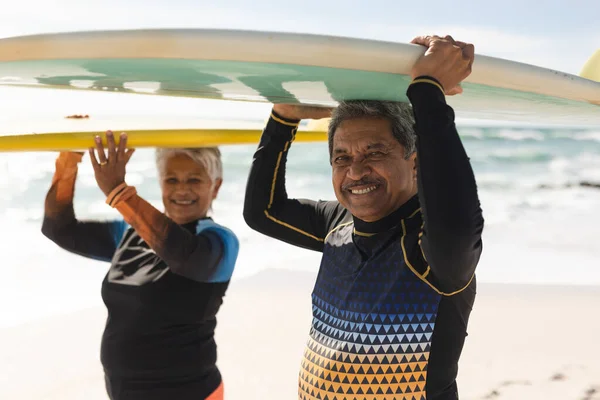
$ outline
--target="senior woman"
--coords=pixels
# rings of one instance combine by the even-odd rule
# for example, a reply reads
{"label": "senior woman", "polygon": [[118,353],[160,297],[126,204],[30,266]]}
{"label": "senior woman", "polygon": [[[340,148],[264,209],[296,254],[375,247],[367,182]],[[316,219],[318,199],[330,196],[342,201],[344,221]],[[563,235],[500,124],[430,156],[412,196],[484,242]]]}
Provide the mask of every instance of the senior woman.
{"label": "senior woman", "polygon": [[81,256],[109,262],[110,266],[102,284],[101,294],[109,313],[101,343],[101,360],[104,368],[107,393],[112,400],[148,399],[215,400],[223,398],[223,384],[216,363],[217,350],[214,335],[217,314],[228,286],[238,255],[239,241],[232,231],[216,223],[207,214],[222,184],[222,167],[219,150],[215,148],[181,149],[161,149],[157,151],[157,164],[164,207],[164,214],[137,194],[135,187],[125,184],[126,165],[134,151],[127,148],[127,135],[122,133],[117,147],[111,131],[106,134],[107,152],[103,147],[101,139],[98,135],[89,152],[98,186],[106,196],[106,203],[121,213],[122,219],[111,221],[80,221],[75,218],[73,203],[76,175],[83,153],[61,152],[56,161],[56,168],[46,200],[42,232],[60,247]]}

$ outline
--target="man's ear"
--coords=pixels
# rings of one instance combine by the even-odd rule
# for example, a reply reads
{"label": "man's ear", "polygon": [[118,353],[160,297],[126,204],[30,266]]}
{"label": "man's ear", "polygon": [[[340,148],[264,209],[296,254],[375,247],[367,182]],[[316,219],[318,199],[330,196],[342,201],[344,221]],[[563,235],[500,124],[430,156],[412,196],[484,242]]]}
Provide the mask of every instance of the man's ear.
{"label": "man's ear", "polygon": [[417,178],[417,153],[415,152],[410,156],[409,160],[412,160],[413,166],[413,179],[416,180]]}

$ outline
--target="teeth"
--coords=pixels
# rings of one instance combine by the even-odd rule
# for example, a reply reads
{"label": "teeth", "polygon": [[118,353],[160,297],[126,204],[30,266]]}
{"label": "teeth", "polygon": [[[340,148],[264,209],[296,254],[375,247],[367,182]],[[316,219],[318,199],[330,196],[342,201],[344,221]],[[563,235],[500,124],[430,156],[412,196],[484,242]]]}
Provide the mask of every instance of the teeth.
{"label": "teeth", "polygon": [[189,200],[174,200],[175,205],[176,204],[183,205],[189,205],[193,203],[193,201]]}
{"label": "teeth", "polygon": [[376,186],[372,186],[364,189],[361,189],[351,190],[351,193],[354,194],[365,194],[370,192],[376,189]]}

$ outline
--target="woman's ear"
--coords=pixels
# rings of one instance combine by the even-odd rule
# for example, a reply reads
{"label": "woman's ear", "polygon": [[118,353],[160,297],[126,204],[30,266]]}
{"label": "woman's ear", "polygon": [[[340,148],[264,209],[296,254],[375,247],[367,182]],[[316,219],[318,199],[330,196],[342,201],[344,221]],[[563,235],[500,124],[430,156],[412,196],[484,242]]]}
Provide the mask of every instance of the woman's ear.
{"label": "woman's ear", "polygon": [[213,188],[213,200],[216,199],[217,196],[220,188],[222,184],[222,178],[217,178],[214,183]]}

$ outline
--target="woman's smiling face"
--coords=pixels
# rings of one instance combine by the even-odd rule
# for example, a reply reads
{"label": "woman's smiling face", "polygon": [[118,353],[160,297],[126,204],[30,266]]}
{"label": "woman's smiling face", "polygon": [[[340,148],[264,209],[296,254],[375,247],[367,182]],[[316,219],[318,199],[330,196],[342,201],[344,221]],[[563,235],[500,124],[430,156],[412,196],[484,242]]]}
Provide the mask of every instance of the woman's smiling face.
{"label": "woman's smiling face", "polygon": [[176,224],[184,224],[206,216],[213,201],[217,196],[222,180],[220,179],[213,180],[204,167],[185,154],[176,154],[166,159],[164,171],[161,181],[162,198],[166,213]]}

